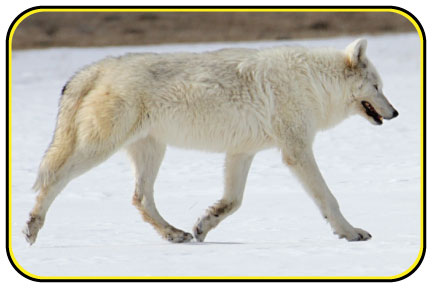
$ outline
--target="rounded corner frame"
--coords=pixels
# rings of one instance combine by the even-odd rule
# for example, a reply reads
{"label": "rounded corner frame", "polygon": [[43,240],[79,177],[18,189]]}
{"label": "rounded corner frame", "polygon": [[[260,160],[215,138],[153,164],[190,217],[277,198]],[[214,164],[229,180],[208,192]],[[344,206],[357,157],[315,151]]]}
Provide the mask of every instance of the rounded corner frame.
{"label": "rounded corner frame", "polygon": [[[396,6],[284,6],[280,7],[274,6],[231,6],[227,7],[217,6],[168,6],[164,7],[150,6],[33,6],[23,11],[14,18],[7,31],[6,38],[6,141],[6,252],[10,265],[23,277],[34,282],[75,282],[88,281],[105,282],[143,282],[200,281],[200,282],[215,281],[222,282],[226,281],[257,282],[376,282],[396,282],[406,279],[416,272],[424,260],[426,251],[426,34],[422,25],[416,16],[406,9]],[[35,275],[25,270],[14,257],[11,245],[11,234],[10,195],[11,191],[10,180],[11,157],[10,150],[11,145],[10,138],[11,129],[10,125],[11,109],[11,82],[10,84],[12,44],[13,35],[21,22],[31,15],[43,12],[59,12],[60,10],[71,12],[104,12],[151,11],[155,12],[170,11],[179,11],[186,12],[199,11],[214,12],[218,11],[233,12],[276,12],[363,12],[390,12],[398,14],[410,21],[419,35],[421,60],[420,62],[421,82],[420,88],[421,92],[421,135],[421,211],[420,250],[414,263],[406,270],[399,274],[391,276],[363,277],[340,277],[336,276],[316,277],[310,276],[300,277],[167,277],[48,277]]]}

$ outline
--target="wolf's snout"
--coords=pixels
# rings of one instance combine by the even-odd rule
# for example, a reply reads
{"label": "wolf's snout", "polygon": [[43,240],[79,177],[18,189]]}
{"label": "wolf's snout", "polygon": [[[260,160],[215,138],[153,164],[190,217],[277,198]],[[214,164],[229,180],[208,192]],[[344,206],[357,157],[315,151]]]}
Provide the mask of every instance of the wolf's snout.
{"label": "wolf's snout", "polygon": [[397,117],[399,114],[397,110],[393,108],[393,112],[390,113],[392,113],[391,116],[385,117],[383,117],[385,118],[383,119],[390,120]]}

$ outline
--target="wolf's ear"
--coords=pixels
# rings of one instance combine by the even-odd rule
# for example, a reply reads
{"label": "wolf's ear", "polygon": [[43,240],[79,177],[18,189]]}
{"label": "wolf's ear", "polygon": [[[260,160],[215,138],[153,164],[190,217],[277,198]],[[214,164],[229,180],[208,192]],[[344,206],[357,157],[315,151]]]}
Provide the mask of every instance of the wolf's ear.
{"label": "wolf's ear", "polygon": [[345,50],[348,65],[353,68],[357,67],[359,63],[362,63],[365,58],[365,53],[367,46],[367,40],[365,39],[357,39],[346,47]]}

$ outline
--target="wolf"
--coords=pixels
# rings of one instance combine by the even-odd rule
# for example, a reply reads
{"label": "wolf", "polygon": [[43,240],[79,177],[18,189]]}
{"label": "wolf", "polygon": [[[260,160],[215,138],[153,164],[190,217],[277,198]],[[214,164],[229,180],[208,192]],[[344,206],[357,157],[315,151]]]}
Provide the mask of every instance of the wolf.
{"label": "wolf", "polygon": [[[351,115],[360,115],[376,126],[399,115],[383,94],[383,83],[377,71],[366,55],[367,40],[358,38],[343,50],[330,48],[280,47],[261,49],[224,49],[206,53],[134,54],[106,58],[84,68],[72,77],[63,89],[53,139],[41,162],[34,188],[39,193],[23,232],[28,242],[33,245],[45,220],[50,205],[68,182],[101,163],[121,148],[126,149],[134,168],[136,182],[132,201],[146,222],[150,223],[163,238],[171,242],[204,241],[208,232],[240,207],[249,169],[255,154],[261,150],[273,147],[280,149],[283,161],[290,169],[316,204],[335,234],[350,241],[368,240],[372,237],[367,231],[352,226],[341,213],[338,203],[326,184],[315,161],[312,146],[316,133],[334,126]],[[224,191],[223,197],[204,212],[192,229],[193,234],[175,228],[160,215],[155,205],[153,187],[167,145],[226,153]]]}

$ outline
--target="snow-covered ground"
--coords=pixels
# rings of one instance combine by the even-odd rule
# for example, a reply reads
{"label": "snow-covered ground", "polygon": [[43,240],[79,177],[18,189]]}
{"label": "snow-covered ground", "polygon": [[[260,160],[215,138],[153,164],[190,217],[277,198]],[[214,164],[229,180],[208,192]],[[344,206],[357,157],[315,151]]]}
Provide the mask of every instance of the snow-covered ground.
{"label": "snow-covered ground", "polygon": [[[287,168],[282,164],[278,150],[269,150],[258,153],[251,167],[242,208],[210,233],[204,243],[170,244],[161,239],[149,224],[143,222],[138,212],[131,204],[134,182],[130,165],[124,152],[120,152],[98,167],[70,183],[53,204],[35,245],[28,247],[21,232],[36,196],[31,189],[40,160],[50,141],[55,124],[59,94],[65,82],[81,67],[109,55],[118,55],[130,52],[150,52],[202,51],[234,46],[258,48],[279,45],[332,46],[342,49],[355,38],[350,37],[299,41],[122,47],[74,49],[66,48],[12,52],[12,234],[12,252],[18,263],[28,272],[41,277],[63,276],[319,276],[390,277],[404,272],[415,262],[420,250],[420,43],[416,33],[380,36],[365,36],[369,41],[367,54],[380,72],[384,82],[384,92],[400,113],[399,117],[381,126],[373,126],[360,117],[353,117],[331,130],[317,136],[314,147],[318,163],[329,186],[339,201],[343,213],[353,225],[366,229],[374,236],[369,242],[347,242],[334,236],[314,205]],[[161,214],[175,226],[190,232],[197,218],[222,195],[223,155],[169,148],[156,183],[156,201]]]}

